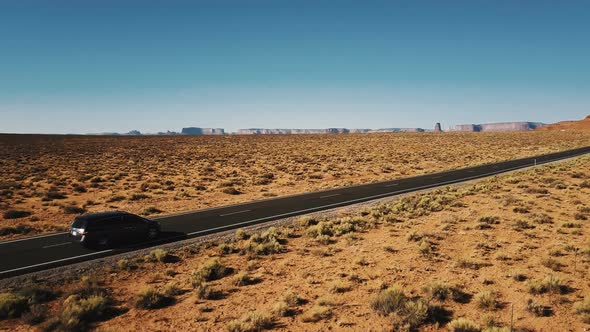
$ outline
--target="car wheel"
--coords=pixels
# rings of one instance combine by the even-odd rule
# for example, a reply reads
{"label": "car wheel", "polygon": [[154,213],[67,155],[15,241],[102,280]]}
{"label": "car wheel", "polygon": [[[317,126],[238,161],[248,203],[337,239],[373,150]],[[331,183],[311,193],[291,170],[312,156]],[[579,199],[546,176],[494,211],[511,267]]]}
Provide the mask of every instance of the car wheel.
{"label": "car wheel", "polygon": [[159,233],[158,229],[154,228],[150,228],[148,231],[148,238],[150,239],[154,239],[158,237]]}

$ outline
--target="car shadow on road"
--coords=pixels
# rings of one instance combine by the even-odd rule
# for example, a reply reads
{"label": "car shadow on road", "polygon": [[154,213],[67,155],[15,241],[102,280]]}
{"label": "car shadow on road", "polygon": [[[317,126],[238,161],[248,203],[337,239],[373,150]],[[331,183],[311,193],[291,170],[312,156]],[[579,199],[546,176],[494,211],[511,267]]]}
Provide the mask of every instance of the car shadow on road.
{"label": "car shadow on road", "polygon": [[118,248],[119,249],[126,251],[136,250],[148,248],[165,244],[184,240],[188,238],[188,234],[181,232],[171,232],[167,231],[165,232],[161,232],[158,238],[145,242],[137,243]]}

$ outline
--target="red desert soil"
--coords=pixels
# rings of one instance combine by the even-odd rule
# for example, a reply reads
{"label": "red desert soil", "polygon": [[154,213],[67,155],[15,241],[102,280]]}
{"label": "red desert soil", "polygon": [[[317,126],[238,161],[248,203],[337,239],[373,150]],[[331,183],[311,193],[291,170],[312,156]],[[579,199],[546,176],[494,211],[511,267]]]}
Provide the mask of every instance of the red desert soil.
{"label": "red desert soil", "polygon": [[[33,280],[0,294],[0,305],[23,303],[15,318],[0,320],[0,330],[23,331],[41,327],[47,331],[97,329],[101,331],[384,331],[403,331],[410,327],[418,331],[509,332],[511,323],[517,332],[586,331],[590,326],[590,241],[590,156],[538,167],[459,186],[342,210],[333,216],[305,217],[290,224],[251,234],[239,230],[226,242],[191,245],[168,252],[159,249],[144,257],[132,256],[93,272],[90,276],[71,275],[55,283]],[[38,296],[50,288],[57,298]]]}
{"label": "red desert soil", "polygon": [[588,145],[590,141],[590,132],[574,132],[546,131],[513,133],[439,133],[321,135],[215,136],[181,136],[117,137],[22,135],[0,135],[0,239],[13,238],[64,230],[77,214],[113,210],[122,210],[151,216],[212,207],[271,197],[391,179],[558,151]]}
{"label": "red desert soil", "polygon": [[590,130],[590,115],[586,116],[588,117],[578,121],[564,121],[553,124],[541,127],[537,130],[545,131],[564,130]]}

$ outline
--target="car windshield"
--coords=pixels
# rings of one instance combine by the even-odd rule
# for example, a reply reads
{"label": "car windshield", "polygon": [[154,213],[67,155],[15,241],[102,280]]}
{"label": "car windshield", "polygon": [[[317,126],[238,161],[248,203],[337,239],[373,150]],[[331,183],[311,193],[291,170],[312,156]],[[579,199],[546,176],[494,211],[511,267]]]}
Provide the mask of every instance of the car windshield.
{"label": "car windshield", "polygon": [[72,228],[85,228],[86,224],[86,220],[84,219],[79,218],[75,218],[75,219],[72,225]]}

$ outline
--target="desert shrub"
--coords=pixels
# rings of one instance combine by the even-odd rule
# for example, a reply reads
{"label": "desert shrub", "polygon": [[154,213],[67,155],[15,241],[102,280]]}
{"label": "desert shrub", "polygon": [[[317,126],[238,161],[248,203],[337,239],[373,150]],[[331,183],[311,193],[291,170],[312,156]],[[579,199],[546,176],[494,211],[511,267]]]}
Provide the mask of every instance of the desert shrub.
{"label": "desert shrub", "polygon": [[127,259],[119,259],[117,263],[117,269],[122,270],[129,270],[131,267],[131,262]]}
{"label": "desert shrub", "polygon": [[303,322],[317,322],[328,318],[332,316],[332,312],[331,308],[322,305],[316,304],[308,311],[304,314],[301,318]]}
{"label": "desert shrub", "polygon": [[36,229],[32,227],[27,225],[22,225],[22,224],[15,227],[6,227],[0,228],[0,236],[4,236],[14,234],[27,234],[35,230]]}
{"label": "desert shrub", "polygon": [[457,261],[456,266],[460,268],[467,268],[475,270],[477,270],[485,266],[488,266],[489,264],[473,260],[469,258],[462,258]]}
{"label": "desert shrub", "polygon": [[516,231],[517,230],[534,229],[535,227],[536,226],[532,225],[527,221],[522,220],[518,220],[514,223],[513,227]]}
{"label": "desert shrub", "polygon": [[291,291],[284,293],[281,300],[281,301],[285,302],[287,305],[291,307],[303,304],[305,300],[295,293]]}
{"label": "desert shrub", "polygon": [[83,208],[73,205],[66,205],[62,207],[62,210],[67,214],[81,214],[85,212],[86,210]]}
{"label": "desert shrub", "polygon": [[380,314],[385,315],[396,312],[401,311],[408,300],[401,288],[397,287],[390,287],[380,292],[372,299],[370,304],[371,308]]}
{"label": "desert shrub", "polygon": [[394,314],[401,319],[400,326],[405,326],[414,329],[421,325],[429,319],[431,314],[435,315],[433,306],[432,309],[425,300],[421,298],[409,299],[398,286],[394,286],[381,291],[371,300],[370,305],[373,310],[382,315]]}
{"label": "desert shrub", "polygon": [[228,187],[223,189],[222,188],[222,193],[228,194],[231,195],[239,195],[243,193],[233,187]]}
{"label": "desert shrub", "polygon": [[545,317],[550,315],[550,309],[538,303],[533,299],[529,298],[530,299],[527,299],[526,309],[531,313],[537,317]]}
{"label": "desert shrub", "polygon": [[201,282],[197,284],[193,284],[193,285],[197,298],[202,299],[210,299],[213,291],[212,290],[210,286],[205,282]]}
{"label": "desert shrub", "polygon": [[4,293],[0,293],[0,319],[18,317],[25,312],[29,310],[29,306],[28,299],[25,297],[15,293],[6,292]]}
{"label": "desert shrub", "polygon": [[316,225],[318,222],[316,219],[308,216],[304,216],[304,217],[299,218],[298,222],[300,226],[305,227]]}
{"label": "desert shrub", "polygon": [[243,286],[251,284],[255,281],[247,272],[243,271],[242,271],[233,277],[233,284],[236,286]]}
{"label": "desert shrub", "polygon": [[447,326],[450,332],[480,332],[481,328],[477,324],[470,320],[463,318],[457,318],[459,319],[452,320]]}
{"label": "desert shrub", "polygon": [[590,181],[586,180],[582,182],[582,184],[581,182],[579,186],[582,188],[590,188]]}
{"label": "desert shrub", "polygon": [[305,301],[296,294],[292,292],[288,292],[283,295],[279,301],[275,303],[271,309],[272,313],[278,316],[291,316],[294,312],[292,308],[303,303]]}
{"label": "desert shrub", "polygon": [[391,246],[387,245],[383,247],[383,250],[390,253],[397,253],[398,251],[398,250]]}
{"label": "desert shrub", "polygon": [[110,203],[123,201],[124,199],[125,201],[126,197],[122,195],[116,195],[111,197],[105,201],[109,203]]}
{"label": "desert shrub", "polygon": [[78,295],[70,295],[64,301],[59,313],[51,319],[45,327],[45,330],[66,331],[83,331],[88,329],[88,325],[93,322],[103,320],[111,316],[116,311],[112,304],[110,298],[103,296],[94,296],[86,297]]}
{"label": "desert shrub", "polygon": [[[442,210],[447,206],[454,202],[458,198],[462,196],[462,194],[451,188],[447,188],[443,190],[439,189],[427,194],[404,197],[393,204],[391,208],[392,213],[398,215],[402,215],[410,217],[414,217],[426,215],[432,212],[437,212]],[[480,189],[475,188],[472,190],[476,191]]]}
{"label": "desert shrub", "polygon": [[461,288],[455,285],[450,285],[436,282],[425,286],[421,289],[432,299],[435,299],[439,301],[445,301],[450,299],[458,302],[463,301],[467,295],[461,289]]}
{"label": "desert shrub", "polygon": [[529,281],[527,285],[528,287],[529,293],[534,294],[555,293],[562,294],[567,291],[567,285],[562,284],[561,280],[552,276],[550,276],[545,278],[545,279],[541,281],[533,280]]}
{"label": "desert shrub", "polygon": [[163,212],[163,211],[155,207],[151,206],[152,207],[148,207],[143,210],[142,210],[141,214],[147,216],[154,214],[157,214]]}
{"label": "desert shrub", "polygon": [[289,316],[290,312],[290,308],[289,308],[288,304],[282,301],[279,301],[274,304],[271,309],[271,312],[275,315],[279,317],[282,317]]}
{"label": "desert shrub", "polygon": [[216,280],[222,278],[231,273],[231,269],[228,268],[223,265],[216,259],[210,259],[202,265],[200,269],[192,271],[191,282],[194,288],[202,283],[208,281]]}
{"label": "desert shrub", "polygon": [[220,255],[226,255],[232,253],[233,249],[230,245],[226,243],[223,243],[218,245],[218,248]]}
{"label": "desert shrub", "polygon": [[84,193],[87,192],[87,188],[83,185],[74,185],[73,187],[73,191],[80,193]]}
{"label": "desert shrub", "polygon": [[29,311],[22,314],[21,319],[27,324],[31,325],[35,325],[39,324],[45,320],[47,316],[47,309],[44,305],[34,304],[36,305],[31,305]]}
{"label": "desert shrub", "polygon": [[333,236],[334,234],[332,227],[332,223],[330,222],[322,221],[317,224],[309,227],[306,232],[309,237],[316,238],[324,235],[329,236]]}
{"label": "desert shrub", "polygon": [[475,295],[475,298],[479,307],[483,309],[490,310],[496,310],[500,305],[500,303],[498,299],[498,295],[496,292],[490,291],[483,291]]}
{"label": "desert shrub", "polygon": [[406,236],[406,240],[410,242],[416,242],[421,240],[424,236],[424,235],[414,230],[413,230],[409,232],[408,233]]}
{"label": "desert shrub", "polygon": [[412,329],[417,327],[423,324],[427,319],[429,315],[429,306],[427,302],[422,299],[418,299],[413,301],[407,301],[404,306],[404,313],[403,311],[404,319],[404,325],[408,326]]}
{"label": "desert shrub", "polygon": [[258,312],[250,312],[242,317],[240,320],[232,320],[226,325],[228,332],[254,332],[272,328],[274,322],[273,318],[265,314]]}
{"label": "desert shrub", "polygon": [[563,265],[562,263],[555,259],[551,258],[546,258],[541,261],[541,263],[542,265],[554,271],[559,271],[562,269]]}
{"label": "desert shrub", "polygon": [[523,207],[514,207],[513,210],[513,212],[517,213],[526,214],[530,212],[527,208]]}
{"label": "desert shrub", "polygon": [[28,211],[11,209],[6,211],[3,214],[3,218],[6,219],[16,219],[23,218],[27,217],[31,215],[31,212]]}
{"label": "desert shrub", "polygon": [[500,222],[500,218],[496,216],[483,216],[485,217],[480,217],[478,220],[478,222],[488,224],[488,225],[499,224]]}
{"label": "desert shrub", "polygon": [[261,255],[267,255],[281,252],[282,247],[279,241],[279,237],[274,227],[272,227],[261,234],[253,234],[248,241],[245,242],[241,250],[242,254]]}
{"label": "desert shrub", "polygon": [[544,213],[536,213],[531,216],[531,217],[534,222],[540,224],[552,224],[553,222],[553,218],[550,216]]}
{"label": "desert shrub", "polygon": [[166,262],[169,258],[169,253],[167,250],[161,249],[154,249],[147,255],[145,256],[146,260],[154,262]]}
{"label": "desert shrub", "polygon": [[527,276],[521,272],[516,270],[510,273],[510,277],[511,276],[513,280],[518,281],[525,281],[527,278]]}
{"label": "desert shrub", "polygon": [[170,282],[165,285],[162,289],[162,294],[168,297],[172,297],[180,295],[183,293],[182,289],[180,288],[176,282]]}
{"label": "desert shrub", "polygon": [[254,255],[268,255],[281,252],[281,247],[280,243],[274,239],[267,242],[258,243],[251,240],[245,243],[242,249],[242,253],[246,253]]}
{"label": "desert shrub", "polygon": [[22,288],[16,292],[18,295],[26,298],[29,304],[38,304],[47,302],[53,300],[57,295],[54,291],[47,289],[34,286],[27,286]]}
{"label": "desert shrub", "polygon": [[433,252],[433,247],[431,243],[427,240],[422,240],[419,245],[419,251],[422,256],[430,256]]}
{"label": "desert shrub", "polygon": [[575,213],[574,215],[574,219],[577,220],[584,221],[588,219],[583,213]]}
{"label": "desert shrub", "polygon": [[241,229],[236,230],[236,231],[235,235],[236,239],[241,240],[246,240],[250,237],[248,233],[243,229],[239,228]]}
{"label": "desert shrub", "polygon": [[329,285],[328,290],[331,293],[342,293],[346,292],[350,290],[350,286],[346,284],[339,280],[333,282]]}
{"label": "desert shrub", "polygon": [[129,199],[131,201],[136,201],[145,199],[150,198],[150,196],[145,194],[138,193],[134,193]]}
{"label": "desert shrub", "polygon": [[562,224],[561,227],[566,228],[581,228],[582,226],[582,224],[573,222],[566,222]]}
{"label": "desert shrub", "polygon": [[549,193],[549,192],[547,189],[543,188],[527,188],[525,191],[526,193],[533,194],[545,195]]}
{"label": "desert shrub", "polygon": [[67,198],[67,195],[63,194],[65,193],[60,192],[56,189],[50,189],[44,196],[42,199],[44,201],[49,201],[58,199],[58,200]]}
{"label": "desert shrub", "polygon": [[98,176],[94,176],[96,177],[92,177],[90,180],[91,183],[100,183],[105,181],[102,177]]}
{"label": "desert shrub", "polygon": [[153,288],[146,288],[141,290],[135,295],[134,302],[134,307],[140,309],[156,309],[171,305],[174,301],[173,297],[168,296],[161,292]]}

